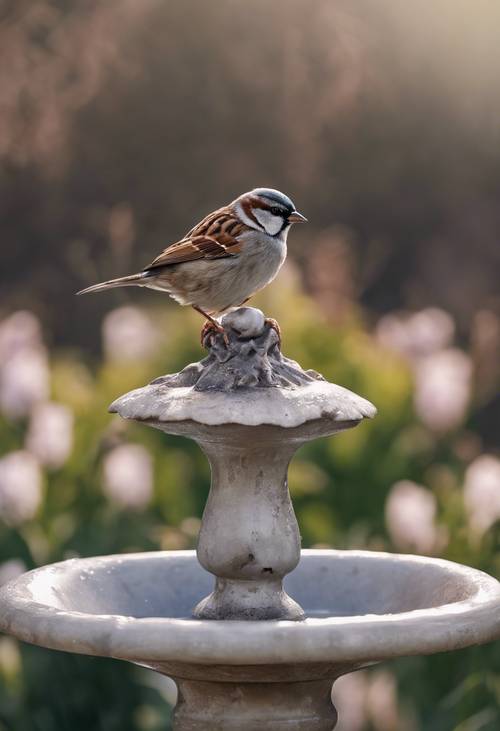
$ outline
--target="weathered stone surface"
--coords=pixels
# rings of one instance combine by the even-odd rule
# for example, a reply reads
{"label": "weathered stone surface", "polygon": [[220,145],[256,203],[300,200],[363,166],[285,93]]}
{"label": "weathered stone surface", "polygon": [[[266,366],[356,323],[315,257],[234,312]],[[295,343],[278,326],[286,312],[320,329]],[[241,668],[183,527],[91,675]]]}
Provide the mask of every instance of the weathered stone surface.
{"label": "weathered stone surface", "polygon": [[[0,588],[0,630],[46,647],[152,663],[177,663],[205,667],[210,666],[213,680],[228,680],[228,667],[234,670],[233,678],[255,679],[251,667],[269,664],[270,668],[260,668],[261,676],[271,678],[272,672],[281,673],[281,679],[304,680],[322,677],[323,664],[377,661],[405,655],[426,654],[465,647],[500,638],[500,584],[496,579],[478,570],[440,559],[366,551],[304,550],[298,567],[285,579],[285,587],[304,607],[309,618],[302,622],[260,622],[202,621],[190,619],[191,608],[209,591],[214,578],[200,566],[194,551],[153,552],[67,560],[29,572]],[[289,668],[284,674],[283,665],[298,664],[295,673]],[[200,679],[193,668],[188,675]]]}
{"label": "weathered stone surface", "polygon": [[208,426],[235,424],[250,426],[270,425],[291,428],[317,420],[324,421],[324,434],[340,430],[337,424],[354,425],[365,418],[372,418],[377,411],[369,401],[338,385],[329,383],[314,371],[305,371],[294,361],[284,357],[279,350],[277,333],[265,320],[261,312],[252,308],[241,308],[223,318],[229,345],[224,344],[223,335],[218,333],[209,335],[211,342],[209,356],[198,363],[190,364],[179,373],[160,377],[147,386],[136,389],[117,399],[110,407],[111,412],[120,414],[123,418],[149,422],[158,426],[170,423],[191,421]]}
{"label": "weathered stone surface", "polygon": [[110,407],[111,412],[120,414],[123,418],[144,421],[156,421],[164,424],[189,420],[209,426],[213,426],[232,423],[250,426],[269,425],[281,426],[286,428],[297,427],[307,422],[320,419],[330,422],[358,422],[365,418],[372,418],[376,413],[375,407],[365,399],[342,387],[325,381],[320,381],[296,388],[240,389],[230,392],[214,391],[200,392],[191,387],[172,387],[162,381],[132,391],[116,400]]}
{"label": "weathered stone surface", "polygon": [[283,590],[282,579],[297,566],[300,558],[300,533],[288,490],[287,477],[288,463],[299,444],[287,441],[286,432],[279,443],[265,438],[267,427],[254,427],[249,435],[250,441],[235,442],[204,440],[199,442],[210,462],[212,473],[212,485],[205,508],[198,540],[197,555],[201,565],[216,577],[214,591],[194,608],[194,616],[203,619],[261,620],[277,619],[300,620],[305,618],[304,610]]}
{"label": "weathered stone surface", "polygon": [[174,728],[178,731],[213,728],[229,731],[253,731],[257,728],[329,731],[335,726],[335,712],[329,700],[331,683],[339,676],[374,662],[407,655],[428,654],[466,647],[500,638],[500,584],[493,578],[477,570],[438,559],[359,551],[303,550],[300,564],[285,580],[285,589],[300,602],[309,617],[303,622],[273,621],[202,621],[188,618],[192,607],[211,589],[212,577],[200,566],[194,551],[144,553],[71,560],[29,572],[0,589],[0,629],[26,641],[59,650],[120,658],[142,664],[176,679],[180,692]]}
{"label": "weathered stone surface", "polygon": [[242,388],[293,387],[324,380],[322,376],[313,370],[303,370],[298,363],[282,355],[279,345],[279,335],[259,309],[243,307],[226,315],[222,320],[225,331],[225,338],[222,333],[210,332],[204,337],[204,343],[210,354],[199,363],[190,364],[179,373],[158,378],[152,383],[162,384],[171,388],[182,387],[193,387],[195,391],[220,391],[227,392]]}
{"label": "weathered stone surface", "polygon": [[294,569],[300,559],[300,536],[287,485],[288,464],[296,450],[307,441],[356,426],[362,419],[373,416],[376,410],[369,402],[344,388],[328,383],[317,374],[311,375],[280,354],[276,330],[266,323],[261,312],[250,308],[243,308],[223,318],[230,345],[225,344],[223,334],[211,333],[210,356],[200,363],[189,366],[178,374],[161,378],[118,399],[110,408],[125,418],[143,421],[168,433],[184,434],[196,440],[211,463],[212,485],[203,516],[197,551],[199,562],[216,577],[214,591],[193,608],[194,616],[201,619],[262,620],[303,620],[305,611],[283,590],[282,579]]}

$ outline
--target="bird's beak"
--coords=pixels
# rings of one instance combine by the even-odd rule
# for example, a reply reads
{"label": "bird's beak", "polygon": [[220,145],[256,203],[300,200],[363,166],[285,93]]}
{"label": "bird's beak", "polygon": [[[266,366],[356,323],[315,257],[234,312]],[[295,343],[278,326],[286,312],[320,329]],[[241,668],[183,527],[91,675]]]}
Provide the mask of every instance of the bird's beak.
{"label": "bird's beak", "polygon": [[289,215],[288,220],[291,223],[302,223],[307,222],[307,218],[297,211],[294,211],[293,213]]}

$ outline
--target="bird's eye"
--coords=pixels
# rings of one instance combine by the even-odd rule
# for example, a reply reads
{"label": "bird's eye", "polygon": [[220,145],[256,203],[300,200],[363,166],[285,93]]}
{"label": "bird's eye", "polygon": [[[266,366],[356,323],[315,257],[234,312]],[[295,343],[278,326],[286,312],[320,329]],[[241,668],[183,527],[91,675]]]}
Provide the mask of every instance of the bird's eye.
{"label": "bird's eye", "polygon": [[271,214],[277,216],[282,216],[283,212],[282,209],[281,209],[277,207],[272,207],[270,210]]}

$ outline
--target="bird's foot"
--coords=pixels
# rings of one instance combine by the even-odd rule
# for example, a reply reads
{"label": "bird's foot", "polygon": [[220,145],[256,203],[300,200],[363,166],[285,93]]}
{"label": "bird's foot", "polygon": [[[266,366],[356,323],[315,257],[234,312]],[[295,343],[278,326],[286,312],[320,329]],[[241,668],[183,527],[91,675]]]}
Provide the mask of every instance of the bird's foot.
{"label": "bird's foot", "polygon": [[222,325],[213,320],[207,320],[204,325],[202,329],[200,339],[202,347],[210,347],[211,343],[211,338],[217,333],[222,333],[224,342],[227,347],[229,346],[229,341],[227,333]]}
{"label": "bird's foot", "polygon": [[278,337],[278,346],[281,351],[282,336],[281,331],[281,329],[278,322],[273,318],[266,318],[265,320],[265,324],[275,331]]}

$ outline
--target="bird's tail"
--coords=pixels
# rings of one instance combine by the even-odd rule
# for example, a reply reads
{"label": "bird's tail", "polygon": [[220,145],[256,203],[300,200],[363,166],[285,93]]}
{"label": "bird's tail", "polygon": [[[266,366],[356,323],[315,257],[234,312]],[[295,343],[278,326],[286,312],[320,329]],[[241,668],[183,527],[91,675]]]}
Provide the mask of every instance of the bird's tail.
{"label": "bird's tail", "polygon": [[81,295],[89,293],[102,291],[113,288],[128,286],[141,286],[141,280],[144,279],[144,273],[139,273],[119,278],[110,280],[90,286],[76,293],[77,295]]}

